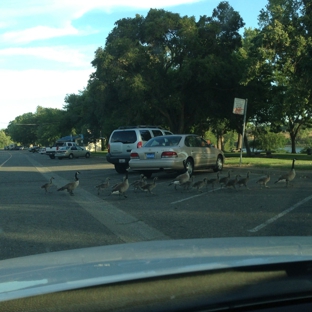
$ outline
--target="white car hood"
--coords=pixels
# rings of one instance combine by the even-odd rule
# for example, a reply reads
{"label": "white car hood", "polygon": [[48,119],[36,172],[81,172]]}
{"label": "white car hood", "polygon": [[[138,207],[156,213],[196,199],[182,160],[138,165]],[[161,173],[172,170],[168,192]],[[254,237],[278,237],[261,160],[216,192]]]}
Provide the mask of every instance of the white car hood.
{"label": "white car hood", "polygon": [[154,241],[96,247],[34,255],[0,261],[0,301],[55,292],[124,281],[182,273],[257,265],[312,260],[312,241],[310,237],[251,237],[247,238],[224,238]]}

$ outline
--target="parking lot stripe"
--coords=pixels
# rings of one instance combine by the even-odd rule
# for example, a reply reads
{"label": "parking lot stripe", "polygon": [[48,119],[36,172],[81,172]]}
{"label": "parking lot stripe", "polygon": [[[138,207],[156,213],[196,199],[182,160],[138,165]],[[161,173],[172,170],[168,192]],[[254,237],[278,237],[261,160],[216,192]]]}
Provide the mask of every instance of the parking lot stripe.
{"label": "parking lot stripe", "polygon": [[[72,200],[76,201],[77,204],[90,214],[113,233],[123,241],[127,243],[132,242],[155,240],[163,240],[170,239],[170,237],[166,235],[129,214],[116,207],[108,202],[103,200],[87,191],[81,188],[77,189],[77,196],[67,196]],[[52,172],[47,168],[42,166],[40,163],[29,157],[29,160],[36,169],[47,179],[51,176]],[[60,186],[69,182],[59,176],[53,171],[53,175]]]}
{"label": "parking lot stripe", "polygon": [[265,222],[248,231],[253,233],[256,232],[257,232],[263,228],[277,220],[298,207],[312,199],[312,195],[311,195],[300,201],[294,205],[289,208],[278,214],[272,218],[269,219]]}

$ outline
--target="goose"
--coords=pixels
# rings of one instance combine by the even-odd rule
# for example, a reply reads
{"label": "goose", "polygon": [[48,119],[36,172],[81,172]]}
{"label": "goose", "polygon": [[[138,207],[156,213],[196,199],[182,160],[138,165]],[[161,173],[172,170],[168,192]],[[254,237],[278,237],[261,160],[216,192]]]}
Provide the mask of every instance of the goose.
{"label": "goose", "polygon": [[229,179],[226,184],[225,186],[228,187],[232,187],[236,190],[237,190],[236,187],[236,185],[239,180],[240,175],[238,175],[240,174],[236,175],[235,179]]}
{"label": "goose", "polygon": [[128,172],[126,172],[126,174],[125,178],[123,182],[117,184],[113,187],[111,192],[110,195],[114,194],[117,195],[122,195],[126,198],[127,198],[126,194],[125,194],[129,187],[128,176]]}
{"label": "goose", "polygon": [[214,187],[215,183],[219,183],[219,171],[216,176],[216,178],[212,178],[207,180],[206,182],[206,186],[211,185],[212,185],[212,188],[214,192]]}
{"label": "goose", "polygon": [[45,192],[48,192],[49,186],[50,188],[53,184],[52,179],[53,181],[54,177],[51,177],[49,181],[50,182],[48,182],[41,186],[41,188],[45,189]]}
{"label": "goose", "polygon": [[141,174],[140,177],[140,179],[133,182],[133,184],[132,182],[130,186],[133,186],[133,190],[136,191],[136,190],[141,188],[141,187],[147,183],[146,180],[147,179],[145,175],[143,174]]}
{"label": "goose", "polygon": [[230,178],[230,171],[228,171],[228,175],[227,176],[220,179],[219,178],[219,183],[221,186],[222,189],[228,182]]}
{"label": "goose", "polygon": [[265,188],[270,188],[266,185],[270,180],[270,176],[268,173],[266,176],[262,177],[256,181],[256,183],[261,185],[261,190],[263,185]]}
{"label": "goose", "polygon": [[110,179],[108,176],[105,181],[105,182],[102,183],[94,187],[98,189],[98,195],[100,194],[100,190],[102,190],[109,187],[110,183],[109,184]]}
{"label": "goose", "polygon": [[193,189],[194,188],[198,189],[196,190],[201,192],[203,191],[199,189],[203,188],[206,184],[207,178],[204,178],[203,180],[195,182],[193,185]]}
{"label": "goose", "polygon": [[71,182],[58,189],[57,191],[67,190],[70,194],[70,195],[74,195],[73,193],[74,189],[76,189],[77,188],[79,184],[79,180],[78,176],[80,173],[78,170],[75,174],[75,181],[73,182]]}
{"label": "goose", "polygon": [[189,190],[192,186],[194,181],[194,177],[193,175],[190,179],[182,184],[180,185],[182,186],[184,190]]}
{"label": "goose", "polygon": [[239,187],[244,186],[249,190],[249,188],[247,186],[248,180],[249,182],[249,177],[250,171],[248,171],[246,177],[239,179],[237,183],[239,186]]}
{"label": "goose", "polygon": [[190,177],[190,175],[186,167],[186,163],[184,159],[183,164],[186,170],[186,172],[177,176],[174,180],[169,183],[169,186],[173,184],[175,186],[175,190],[177,190],[176,186],[181,185],[186,182],[189,181]]}
{"label": "goose", "polygon": [[279,182],[286,182],[286,187],[288,187],[289,182],[293,180],[295,178],[296,174],[294,166],[295,164],[296,159],[294,158],[292,161],[292,166],[290,171],[289,172],[282,175],[274,182],[275,184]]}
{"label": "goose", "polygon": [[151,191],[156,187],[156,182],[158,178],[159,177],[154,177],[153,181],[152,183],[148,183],[140,187],[140,189],[144,191],[148,191],[149,193],[154,195],[155,194]]}

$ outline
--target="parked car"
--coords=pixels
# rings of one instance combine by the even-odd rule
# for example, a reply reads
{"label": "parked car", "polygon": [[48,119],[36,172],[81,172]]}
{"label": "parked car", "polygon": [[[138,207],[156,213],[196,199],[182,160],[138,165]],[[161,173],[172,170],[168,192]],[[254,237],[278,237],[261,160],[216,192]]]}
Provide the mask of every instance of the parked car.
{"label": "parked car", "polygon": [[89,158],[91,155],[89,151],[84,148],[80,146],[64,146],[66,147],[62,147],[55,153],[55,157],[59,158],[57,159],[67,158],[71,159],[80,157],[84,157]]}
{"label": "parked car", "polygon": [[195,170],[212,168],[215,172],[222,171],[225,157],[222,151],[214,147],[201,137],[193,134],[179,134],[152,138],[141,148],[136,148],[131,151],[129,164],[130,169],[142,171],[147,177],[151,176],[153,172],[164,171],[181,171],[185,170],[183,161],[185,160],[185,166],[191,175]]}
{"label": "parked car", "polygon": [[34,152],[39,152],[40,148],[39,146],[35,146],[31,147],[27,150],[29,150],[29,152],[36,153]]}
{"label": "parked car", "polygon": [[154,137],[166,135],[172,135],[172,132],[162,128],[155,126],[123,126],[113,131],[109,139],[108,148],[108,152],[106,157],[107,161],[115,165],[115,170],[119,173],[125,173],[126,169],[129,167],[130,155],[131,150],[135,148],[140,148],[149,140]]}

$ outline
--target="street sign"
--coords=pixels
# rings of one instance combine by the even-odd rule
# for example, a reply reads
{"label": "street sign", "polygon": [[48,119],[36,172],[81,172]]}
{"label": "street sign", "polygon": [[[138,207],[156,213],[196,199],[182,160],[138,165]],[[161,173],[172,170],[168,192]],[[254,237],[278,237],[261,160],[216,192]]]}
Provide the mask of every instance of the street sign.
{"label": "street sign", "polygon": [[244,115],[245,107],[246,100],[245,99],[235,98],[234,100],[233,113],[235,114]]}

